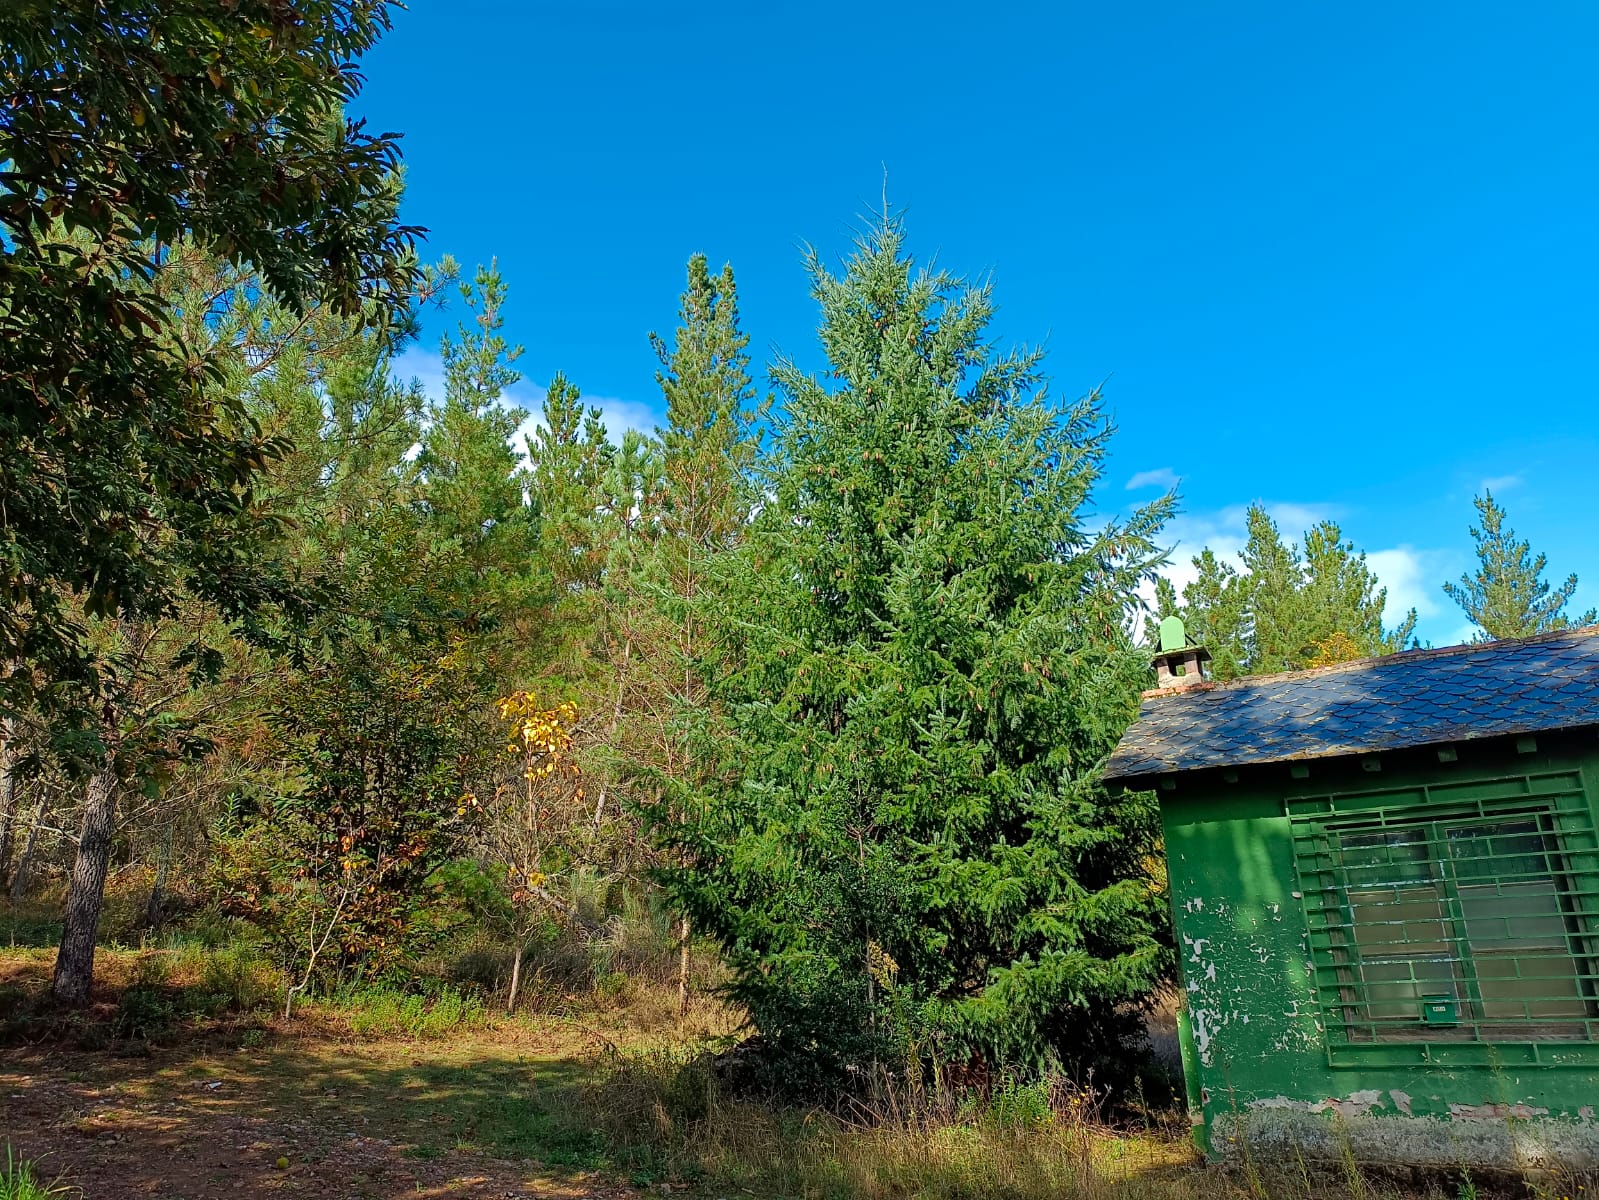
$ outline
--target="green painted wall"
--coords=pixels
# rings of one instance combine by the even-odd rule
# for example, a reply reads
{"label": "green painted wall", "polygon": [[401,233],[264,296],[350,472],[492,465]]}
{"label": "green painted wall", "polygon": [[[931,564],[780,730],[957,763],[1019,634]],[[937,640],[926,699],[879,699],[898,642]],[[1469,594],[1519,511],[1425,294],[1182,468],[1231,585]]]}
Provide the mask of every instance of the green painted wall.
{"label": "green painted wall", "polygon": [[1589,1043],[1536,1046],[1380,1046],[1352,1055],[1367,1061],[1335,1063],[1312,981],[1309,942],[1288,812],[1290,801],[1333,795],[1345,798],[1424,785],[1502,790],[1539,773],[1573,772],[1599,825],[1599,740],[1592,735],[1541,736],[1533,753],[1518,752],[1514,739],[1459,743],[1456,762],[1441,763],[1436,749],[1407,751],[1372,759],[1315,761],[1296,779],[1287,764],[1177,776],[1160,791],[1176,934],[1187,1006],[1184,1049],[1190,1096],[1199,1100],[1197,1136],[1206,1153],[1217,1156],[1299,1149],[1309,1156],[1354,1154],[1369,1161],[1516,1166],[1563,1164],[1579,1169],[1599,1165],[1599,1047]]}

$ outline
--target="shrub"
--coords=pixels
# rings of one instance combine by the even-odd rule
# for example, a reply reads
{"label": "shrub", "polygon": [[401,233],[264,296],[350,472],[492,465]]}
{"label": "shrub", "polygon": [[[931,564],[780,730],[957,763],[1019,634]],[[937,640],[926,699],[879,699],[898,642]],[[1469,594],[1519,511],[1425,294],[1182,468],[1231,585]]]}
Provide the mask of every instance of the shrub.
{"label": "shrub", "polygon": [[249,1012],[266,1003],[278,989],[279,979],[254,946],[234,945],[210,952],[204,957],[199,987],[212,1011]]}
{"label": "shrub", "polygon": [[119,999],[117,1010],[111,1022],[110,1032],[113,1037],[159,1042],[169,1040],[175,1032],[180,1015],[179,1006],[167,989],[155,985],[135,984],[124,991]]}
{"label": "shrub", "polygon": [[434,998],[384,987],[370,987],[343,993],[334,1002],[344,1009],[352,1032],[363,1037],[403,1036],[418,1039],[441,1037],[457,1029],[481,1023],[486,1015],[483,1001],[475,995],[445,985]]}

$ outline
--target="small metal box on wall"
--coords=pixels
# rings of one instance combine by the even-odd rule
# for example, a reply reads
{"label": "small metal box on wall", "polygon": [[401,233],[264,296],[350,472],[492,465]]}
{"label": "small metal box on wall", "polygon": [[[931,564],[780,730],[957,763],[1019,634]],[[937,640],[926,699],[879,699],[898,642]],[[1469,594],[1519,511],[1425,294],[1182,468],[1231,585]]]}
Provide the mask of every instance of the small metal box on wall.
{"label": "small metal box on wall", "polygon": [[1439,1166],[1599,1168],[1599,750],[1599,627],[1372,658],[1277,675],[1213,681],[1177,619],[1162,622],[1152,688],[1104,771],[1110,787],[1158,796],[1184,1003],[1181,1045],[1197,1142],[1213,1158],[1249,1153]]}

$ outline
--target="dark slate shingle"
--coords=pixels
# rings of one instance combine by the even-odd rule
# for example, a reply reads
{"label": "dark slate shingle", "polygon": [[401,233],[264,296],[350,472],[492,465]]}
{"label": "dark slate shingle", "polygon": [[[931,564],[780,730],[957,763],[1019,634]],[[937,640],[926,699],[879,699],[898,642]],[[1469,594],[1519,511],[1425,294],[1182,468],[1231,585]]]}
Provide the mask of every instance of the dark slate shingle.
{"label": "dark slate shingle", "polygon": [[1188,770],[1358,754],[1474,738],[1599,725],[1599,626],[1523,639],[1410,652],[1307,671],[1255,677],[1146,696],[1135,724],[1127,731],[1107,765],[1106,781],[1121,782]]}

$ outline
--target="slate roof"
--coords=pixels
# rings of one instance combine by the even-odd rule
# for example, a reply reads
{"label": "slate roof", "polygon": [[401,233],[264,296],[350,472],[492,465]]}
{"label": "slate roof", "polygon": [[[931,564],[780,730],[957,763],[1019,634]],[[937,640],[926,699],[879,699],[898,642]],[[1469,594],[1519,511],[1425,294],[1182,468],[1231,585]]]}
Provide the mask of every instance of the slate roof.
{"label": "slate roof", "polygon": [[1404,653],[1311,670],[1198,685],[1187,690],[1146,693],[1138,716],[1107,763],[1106,780],[1124,783],[1189,770],[1341,756],[1493,736],[1530,733],[1599,724],[1599,626],[1520,639]]}

